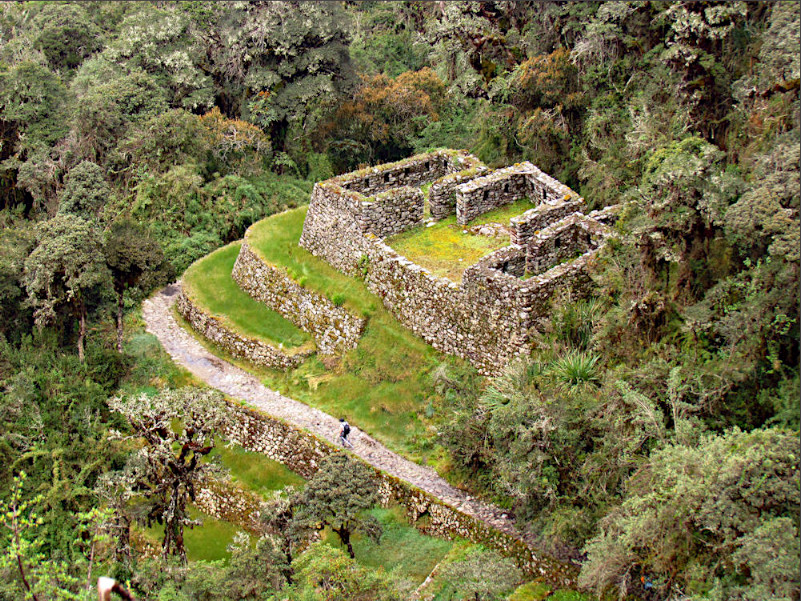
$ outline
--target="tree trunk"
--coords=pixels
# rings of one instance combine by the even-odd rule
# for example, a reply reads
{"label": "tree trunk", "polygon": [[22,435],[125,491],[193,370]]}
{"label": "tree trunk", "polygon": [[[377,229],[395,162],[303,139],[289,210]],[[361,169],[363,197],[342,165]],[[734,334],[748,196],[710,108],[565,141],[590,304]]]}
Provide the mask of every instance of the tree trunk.
{"label": "tree trunk", "polygon": [[123,350],[123,311],[124,303],[123,292],[121,289],[118,293],[117,304],[117,314],[116,318],[117,332],[117,347],[118,353],[122,354]]}
{"label": "tree trunk", "polygon": [[350,533],[349,528],[343,527],[340,529],[333,529],[335,533],[337,533],[340,538],[342,542],[346,547],[349,555],[351,559],[355,559],[355,554],[352,546],[350,540]]}
{"label": "tree trunk", "polygon": [[79,325],[78,348],[79,359],[82,364],[85,361],[84,344],[86,333],[86,310],[85,306],[82,302],[79,311]]}

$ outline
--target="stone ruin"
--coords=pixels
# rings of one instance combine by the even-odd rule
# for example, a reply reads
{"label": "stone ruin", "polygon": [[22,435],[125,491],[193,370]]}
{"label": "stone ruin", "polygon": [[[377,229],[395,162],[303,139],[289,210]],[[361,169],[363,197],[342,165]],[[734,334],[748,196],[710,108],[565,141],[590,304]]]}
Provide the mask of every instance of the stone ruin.
{"label": "stone ruin", "polygon": [[[341,175],[315,184],[299,245],[344,273],[364,279],[369,290],[381,298],[390,312],[402,323],[439,350],[465,358],[485,374],[497,374],[512,358],[531,351],[532,334],[546,311],[548,300],[557,290],[570,288],[575,298],[588,294],[591,283],[587,268],[612,232],[606,225],[615,219],[615,207],[583,215],[584,199],[568,187],[526,162],[493,171],[466,151],[440,150],[398,161]],[[424,223],[425,197],[420,187],[430,183],[428,202],[431,218],[437,220],[455,214],[458,225],[465,225],[483,213],[527,197],[534,206],[509,222],[510,244],[486,256],[465,270],[460,284],[436,276],[402,256],[383,242],[386,238]]]}

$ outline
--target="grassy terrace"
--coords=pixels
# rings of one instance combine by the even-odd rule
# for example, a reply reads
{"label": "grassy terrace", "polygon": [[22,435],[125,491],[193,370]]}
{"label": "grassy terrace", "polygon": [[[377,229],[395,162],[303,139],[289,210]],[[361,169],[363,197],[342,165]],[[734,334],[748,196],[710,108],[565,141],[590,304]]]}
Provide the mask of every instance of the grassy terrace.
{"label": "grassy terrace", "polygon": [[447,278],[455,282],[460,282],[465,269],[479,261],[483,257],[498,249],[509,245],[509,237],[504,235],[496,237],[473,234],[467,229],[481,224],[494,223],[508,224],[510,219],[534,207],[530,201],[524,199],[481,215],[465,226],[457,225],[455,215],[439,221],[430,227],[420,226],[388,238],[385,242],[399,253],[417,264],[430,270],[434,276]]}
{"label": "grassy terrace", "polygon": [[[391,572],[408,579],[417,585],[421,584],[441,560],[449,553],[456,543],[447,539],[430,537],[421,533],[408,523],[401,508],[397,506],[386,508],[375,508],[369,511],[382,525],[383,533],[379,544],[359,533],[355,533],[352,539],[355,554],[358,562],[370,568],[382,568],[387,572]],[[345,547],[331,530],[326,529],[323,536],[325,543],[345,551]]]}
{"label": "grassy terrace", "polygon": [[183,282],[192,299],[215,316],[224,320],[226,324],[239,333],[290,349],[311,343],[310,336],[280,315],[254,299],[240,289],[230,276],[242,242],[235,242],[216,251],[192,265],[183,275]]}
{"label": "grassy terrace", "polygon": [[[271,460],[261,454],[247,451],[237,446],[226,447],[219,439],[211,456],[219,459],[223,466],[228,468],[231,479],[246,488],[266,498],[272,491],[280,490],[290,485],[300,488],[304,485],[305,480],[281,464]],[[239,526],[210,516],[198,510],[194,505],[190,505],[189,512],[192,518],[202,520],[202,526],[185,530],[184,535],[188,558],[192,560],[224,560],[231,556],[227,548],[232,542],[236,532],[243,529]],[[145,536],[157,545],[163,539],[164,525],[154,524],[149,528],[143,529]]]}
{"label": "grassy terrace", "polygon": [[[248,244],[269,263],[286,268],[296,282],[329,298],[341,298],[347,308],[368,318],[366,329],[357,348],[347,353],[337,366],[313,356],[296,369],[285,372],[254,367],[239,361],[233,361],[258,375],[267,386],[333,415],[347,418],[352,424],[374,436],[391,449],[415,460],[438,461],[441,450],[433,445],[434,431],[430,420],[439,399],[428,374],[443,360],[442,355],[402,326],[385,310],[379,298],[370,293],[362,281],[344,275],[298,246],[307,207],[303,207],[270,217],[252,226],[248,235]],[[244,333],[244,327],[259,329],[266,336],[271,326],[266,317],[237,317],[239,303],[249,307],[250,297],[238,289],[229,276],[239,245],[230,245],[195,264],[187,273],[195,300],[210,309],[215,301],[214,313],[222,315]],[[217,287],[224,287],[235,303],[224,300]],[[220,272],[215,277],[213,270],[218,268]]]}

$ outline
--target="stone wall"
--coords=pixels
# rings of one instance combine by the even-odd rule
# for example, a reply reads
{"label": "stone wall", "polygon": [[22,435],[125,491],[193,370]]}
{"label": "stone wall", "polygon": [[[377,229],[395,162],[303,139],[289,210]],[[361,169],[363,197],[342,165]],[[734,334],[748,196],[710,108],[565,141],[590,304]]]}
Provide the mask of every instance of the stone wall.
{"label": "stone wall", "polygon": [[248,245],[246,235],[232,273],[232,277],[242,289],[254,298],[280,314],[313,337],[319,354],[340,354],[356,347],[365,325],[366,320],[353,314],[319,294],[306,289],[294,282],[285,271],[269,264]]}
{"label": "stone wall", "polygon": [[315,351],[314,346],[311,342],[295,348],[287,349],[269,344],[264,341],[247,337],[234,331],[217,318],[204,312],[190,298],[184,285],[175,305],[179,312],[197,332],[235,357],[244,359],[255,364],[271,368],[284,370],[294,368]]}
{"label": "stone wall", "polygon": [[210,516],[239,526],[251,533],[259,533],[261,529],[259,522],[262,499],[258,495],[235,484],[229,480],[208,480],[201,483],[195,498],[194,503],[199,510]]}
{"label": "stone wall", "polygon": [[539,275],[556,265],[562,262],[579,256],[598,247],[604,239],[605,235],[599,228],[600,224],[578,213],[575,213],[527,239],[526,252],[526,273],[534,275]]}
{"label": "stone wall", "polygon": [[358,208],[357,202],[339,193],[343,188],[324,182],[315,186],[300,242],[302,246],[344,273],[364,278],[369,290],[381,298],[384,304],[400,322],[438,350],[463,357],[485,374],[497,374],[506,362],[529,349],[526,339],[530,316],[513,289],[504,283],[500,287],[491,273],[486,273],[469,285],[459,285],[445,278],[439,278],[400,255],[374,235],[364,235],[350,212]]}
{"label": "stone wall", "polygon": [[573,213],[583,209],[583,199],[578,199],[555,203],[556,204],[543,203],[510,220],[511,232],[510,240],[512,244],[525,246],[531,238],[542,230]]}
{"label": "stone wall", "polygon": [[[512,246],[499,250],[465,271],[460,285],[434,275],[403,257],[382,242],[383,237],[419,223],[419,200],[405,202],[399,209],[402,221],[391,227],[392,212],[377,204],[377,227],[364,217],[363,209],[373,204],[358,192],[344,188],[343,182],[365,180],[384,172],[397,173],[396,165],[316,183],[299,244],[347,275],[364,278],[369,290],[378,296],[398,320],[437,349],[466,359],[483,374],[497,375],[512,358],[530,351],[531,329],[537,325],[546,298],[558,287],[575,287],[578,294],[584,294],[590,282],[581,261],[569,269],[550,271],[556,264],[591,248],[578,248],[580,224],[563,235],[552,231],[544,238],[541,233],[585,204],[579,195],[527,162],[477,177],[481,164],[470,173],[455,172],[432,184],[429,200],[434,214],[443,216],[454,208],[447,196],[455,191],[457,220],[461,223],[484,212],[527,196],[540,204],[512,221]],[[414,157],[406,165],[426,165],[420,157]],[[538,277],[521,280],[533,267]],[[592,249],[603,242],[594,238]],[[462,178],[472,178],[466,183],[457,183]]]}
{"label": "stone wall", "polygon": [[[441,501],[429,493],[377,469],[367,463],[363,463],[375,476],[382,504],[396,503],[403,507],[411,523],[425,533],[446,538],[462,537],[494,549],[506,556],[513,558],[523,570],[559,587],[575,587],[577,568],[540,553],[511,532],[500,530]],[[322,459],[331,454],[341,452],[336,446],[315,436],[307,431],[298,429],[278,419],[252,409],[231,403],[233,418],[225,433],[226,438],[248,450],[262,453],[306,478],[311,477],[317,470]],[[354,460],[361,461],[358,457],[351,455]]]}
{"label": "stone wall", "polygon": [[384,191],[362,202],[357,220],[362,231],[383,238],[404,231],[421,223],[423,219],[425,199],[421,189],[407,186]]}
{"label": "stone wall", "polygon": [[491,210],[530,196],[532,188],[529,182],[529,175],[534,173],[534,167],[531,163],[525,162],[509,167],[496,170],[460,185],[456,189],[456,205],[457,223],[464,225],[479,216]]}
{"label": "stone wall", "polygon": [[316,183],[312,191],[310,203],[304,223],[299,245],[318,257],[322,258],[336,269],[349,275],[356,275],[359,259],[367,253],[370,245],[356,218],[360,213],[362,198],[356,193],[346,190],[337,184],[328,181]]}
{"label": "stone wall", "polygon": [[366,282],[369,290],[381,298],[388,310],[405,326],[439,350],[465,358],[483,374],[496,374],[512,358],[528,350],[526,338],[530,316],[513,288],[499,281],[488,272],[476,277],[468,277],[459,285],[445,278],[439,278],[399,254],[381,241],[373,240],[368,251],[369,261],[366,268]]}
{"label": "stone wall", "polygon": [[433,182],[429,190],[429,205],[431,217],[437,220],[439,220],[456,213],[456,192],[458,187],[462,184],[472,180],[486,173],[489,169],[482,164],[477,166],[445,176]]}
{"label": "stone wall", "polygon": [[346,189],[368,196],[374,195],[388,189],[406,186],[418,187],[447,175],[484,165],[476,158],[465,151],[447,150],[443,149],[415,156],[395,162],[367,168],[341,175],[326,181],[342,186]]}

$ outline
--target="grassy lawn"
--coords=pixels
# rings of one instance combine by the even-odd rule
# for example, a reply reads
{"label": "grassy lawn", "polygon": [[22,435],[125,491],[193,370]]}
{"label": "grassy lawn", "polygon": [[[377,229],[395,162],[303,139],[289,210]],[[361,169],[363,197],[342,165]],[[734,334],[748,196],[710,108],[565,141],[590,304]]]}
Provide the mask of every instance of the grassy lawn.
{"label": "grassy lawn", "polygon": [[230,276],[242,242],[235,242],[216,251],[192,265],[184,274],[183,281],[191,298],[215,316],[220,317],[237,332],[253,338],[261,339],[274,344],[280,344],[287,348],[293,348],[310,343],[311,337],[282,316],[251,297],[239,288]]}
{"label": "grassy lawn", "polygon": [[304,479],[281,464],[271,460],[259,453],[251,452],[234,445],[229,447],[218,444],[210,455],[220,457],[224,466],[229,469],[232,480],[239,483],[248,489],[262,496],[268,496],[273,491],[280,490],[288,486],[303,487]]}
{"label": "grassy lawn", "polygon": [[[397,322],[360,280],[345,276],[297,245],[306,213],[305,207],[270,217],[252,226],[248,239],[253,248],[272,264],[286,267],[296,281],[330,298],[335,295],[344,295],[346,307],[368,318],[367,326],[357,348],[347,353],[338,366],[329,367],[313,356],[296,369],[288,372],[257,370],[265,385],[335,416],[342,416],[361,429],[369,433],[393,450],[416,460],[437,460],[432,456],[434,432],[429,419],[437,399],[429,374],[443,359],[442,355]],[[463,362],[449,357],[448,361]]]}
{"label": "grassy lawn", "polygon": [[250,245],[269,263],[287,268],[289,275],[297,282],[309,289],[320,293],[330,299],[336,296],[344,297],[344,305],[359,314],[367,316],[375,312],[381,301],[370,293],[362,282],[341,273],[322,260],[316,257],[298,245],[308,207],[301,207],[265,219],[251,226],[247,239]]}
{"label": "grassy lawn", "polygon": [[[234,524],[216,519],[199,511],[196,507],[190,505],[187,510],[191,518],[202,520],[202,526],[184,530],[184,541],[188,559],[192,561],[203,560],[227,560],[231,555],[226,549],[233,541],[235,534],[242,529]],[[159,548],[163,539],[164,526],[154,523],[151,527],[143,530],[146,537],[156,543]]]}
{"label": "grassy lawn", "polygon": [[474,226],[489,223],[499,223],[508,225],[510,219],[536,206],[529,201],[524,199],[483,214],[472,221],[466,226],[457,225],[455,215],[450,216],[429,227],[421,226],[390,237],[386,241],[388,245],[410,260],[430,270],[434,275],[460,282],[465,269],[493,251],[509,245],[509,237],[505,235],[496,237],[473,234],[467,229]]}
{"label": "grassy lawn", "polygon": [[[373,568],[383,567],[387,572],[394,572],[411,580],[416,584],[422,583],[434,568],[452,549],[454,542],[444,539],[427,536],[418,531],[406,521],[403,510],[397,506],[384,509],[379,508],[369,511],[379,520],[384,530],[379,544],[358,534],[351,538],[357,561],[363,565]],[[326,543],[346,551],[336,534],[326,529],[324,537]]]}

